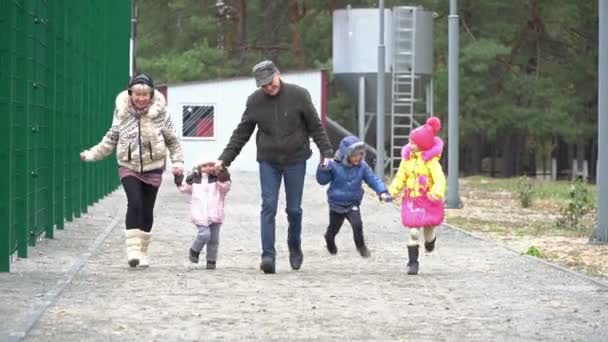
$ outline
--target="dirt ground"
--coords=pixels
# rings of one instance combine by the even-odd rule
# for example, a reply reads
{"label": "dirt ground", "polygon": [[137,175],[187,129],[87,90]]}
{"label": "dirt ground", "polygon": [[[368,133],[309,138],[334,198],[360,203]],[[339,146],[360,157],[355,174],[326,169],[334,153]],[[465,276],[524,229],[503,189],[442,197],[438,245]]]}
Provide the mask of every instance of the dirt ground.
{"label": "dirt ground", "polygon": [[461,209],[446,211],[446,221],[451,224],[494,240],[511,248],[520,253],[526,253],[530,247],[534,247],[541,253],[540,257],[563,266],[597,277],[608,278],[608,245],[594,245],[589,243],[590,231],[568,231],[557,228],[555,223],[559,215],[560,203],[556,200],[542,199],[536,200],[530,209],[522,209],[515,193],[508,191],[487,190],[479,186],[477,180],[469,180],[461,179],[460,188],[460,193],[465,206]]}

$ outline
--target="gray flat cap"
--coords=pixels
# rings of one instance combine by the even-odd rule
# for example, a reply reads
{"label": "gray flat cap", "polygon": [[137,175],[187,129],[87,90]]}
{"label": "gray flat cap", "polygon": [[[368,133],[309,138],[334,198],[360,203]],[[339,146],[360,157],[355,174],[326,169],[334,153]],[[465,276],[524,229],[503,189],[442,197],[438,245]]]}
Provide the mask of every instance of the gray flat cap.
{"label": "gray flat cap", "polygon": [[275,74],[278,70],[272,61],[268,60],[260,62],[253,67],[252,72],[253,72],[257,87],[261,87],[268,84],[272,81]]}

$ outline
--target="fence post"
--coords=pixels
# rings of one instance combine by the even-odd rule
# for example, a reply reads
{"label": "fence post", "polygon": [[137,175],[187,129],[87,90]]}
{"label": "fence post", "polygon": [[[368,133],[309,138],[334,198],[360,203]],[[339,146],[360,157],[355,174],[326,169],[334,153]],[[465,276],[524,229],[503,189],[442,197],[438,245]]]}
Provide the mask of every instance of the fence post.
{"label": "fence post", "polygon": [[[10,218],[10,170],[11,158],[10,141],[12,137],[12,130],[8,129],[4,134],[0,134],[0,173],[6,176],[0,178],[0,272],[8,272],[10,269],[10,256],[12,253],[12,246]],[[0,32],[4,33],[0,42],[0,127],[11,127],[10,103],[12,102],[10,88],[11,81],[9,76],[13,66],[10,62],[13,60],[10,49],[13,36],[11,32],[11,17],[12,9],[7,9],[15,5],[4,0],[0,0],[4,9],[0,14]]]}
{"label": "fence post", "polygon": [[65,146],[66,136],[65,132],[66,102],[67,95],[66,88],[66,46],[67,42],[66,23],[67,14],[64,8],[65,2],[62,0],[59,3],[55,2],[55,8],[58,10],[55,12],[56,42],[56,73],[55,90],[54,94],[55,98],[56,113],[54,143],[54,167],[55,171],[54,198],[55,205],[54,212],[54,223],[58,229],[64,229],[65,205],[64,207],[65,189],[64,172],[65,152],[66,148]]}
{"label": "fence post", "polygon": [[46,160],[47,184],[48,189],[46,195],[46,208],[45,227],[46,229],[45,238],[54,238],[54,183],[55,179],[54,156],[56,148],[54,144],[55,128],[57,119],[56,111],[55,96],[56,88],[55,84],[56,68],[56,41],[55,37],[56,33],[56,2],[49,2],[47,10],[48,15],[47,44],[47,72],[46,81],[47,85],[46,92],[46,111],[45,116],[47,117],[46,138],[46,144],[48,151],[45,155]]}

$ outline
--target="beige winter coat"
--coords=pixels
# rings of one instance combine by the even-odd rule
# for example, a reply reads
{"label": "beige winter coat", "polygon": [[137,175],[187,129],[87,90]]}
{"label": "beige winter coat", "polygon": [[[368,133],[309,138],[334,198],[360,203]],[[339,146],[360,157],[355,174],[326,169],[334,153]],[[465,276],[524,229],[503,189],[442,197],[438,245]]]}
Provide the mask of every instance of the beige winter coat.
{"label": "beige winter coat", "polygon": [[127,110],[130,98],[126,89],[117,96],[115,110],[111,127],[99,143],[88,150],[84,151],[85,161],[92,161],[100,160],[110,155],[115,147],[118,164],[122,166],[137,172],[142,172],[164,168],[168,148],[171,160],[174,166],[181,167],[183,163],[183,156],[181,146],[170,117],[167,111],[165,98],[159,91],[155,91],[152,103],[149,110],[138,119]]}

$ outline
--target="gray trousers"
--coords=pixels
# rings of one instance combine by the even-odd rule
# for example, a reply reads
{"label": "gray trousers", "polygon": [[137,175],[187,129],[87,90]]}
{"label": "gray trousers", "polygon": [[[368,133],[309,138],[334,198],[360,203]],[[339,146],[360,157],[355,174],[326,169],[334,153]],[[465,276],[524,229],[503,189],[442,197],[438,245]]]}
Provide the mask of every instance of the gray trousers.
{"label": "gray trousers", "polygon": [[217,223],[213,223],[208,226],[197,225],[198,231],[195,240],[194,240],[191,248],[196,252],[200,252],[206,244],[207,246],[206,253],[206,261],[216,261],[218,252],[219,242],[219,232],[221,224]]}

